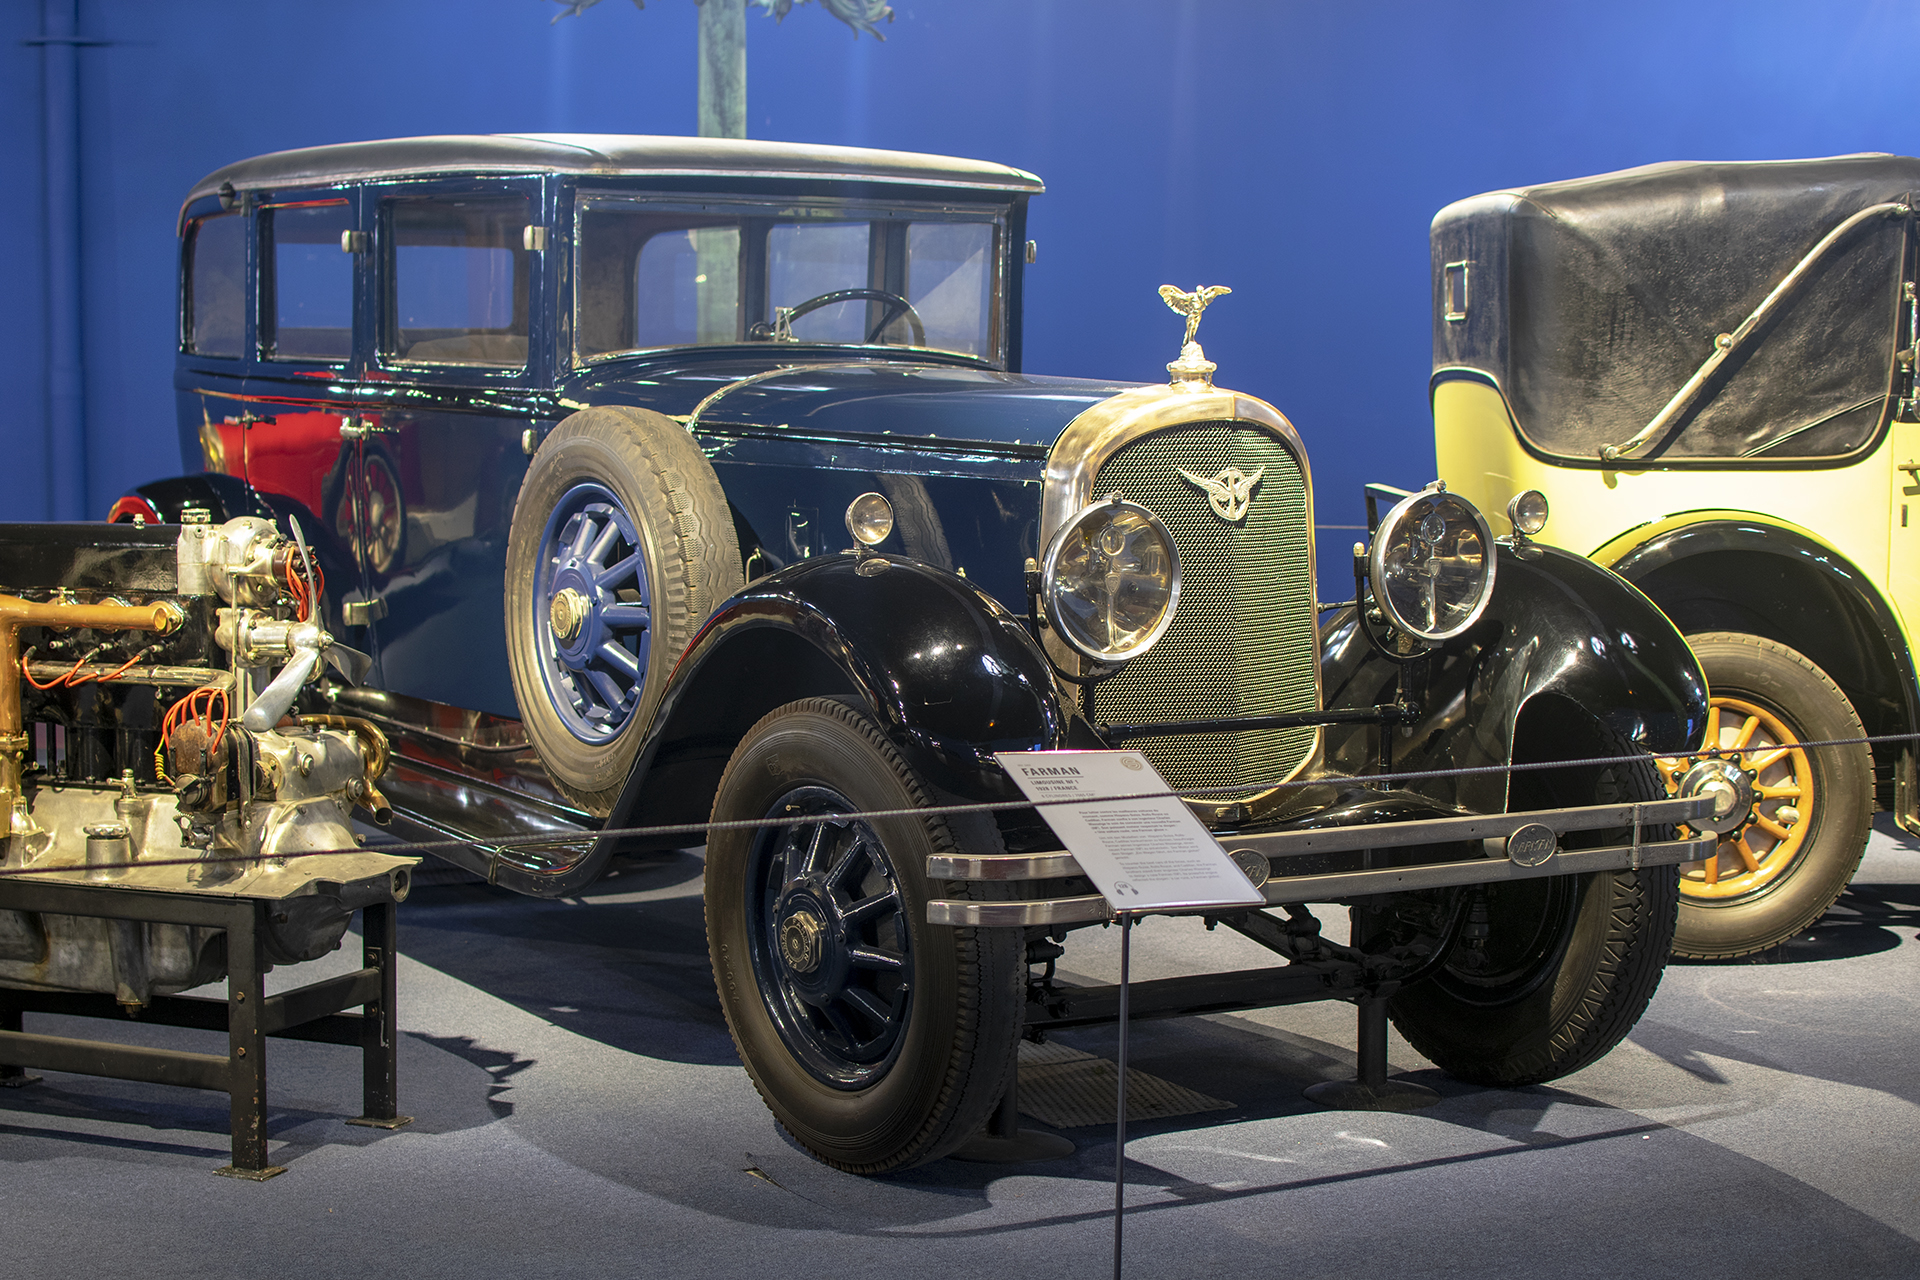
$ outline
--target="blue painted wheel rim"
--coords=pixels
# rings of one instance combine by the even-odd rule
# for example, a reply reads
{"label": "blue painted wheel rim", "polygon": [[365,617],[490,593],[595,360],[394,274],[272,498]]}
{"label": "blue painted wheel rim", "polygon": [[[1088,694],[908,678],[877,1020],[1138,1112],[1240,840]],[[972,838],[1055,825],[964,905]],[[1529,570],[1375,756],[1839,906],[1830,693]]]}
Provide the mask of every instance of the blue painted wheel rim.
{"label": "blue painted wheel rim", "polygon": [[[907,907],[897,872],[876,833],[865,821],[842,820],[764,830],[756,836],[748,863],[747,900],[749,950],[756,985],[788,1052],[816,1079],[838,1089],[860,1089],[883,1077],[901,1052],[912,1012],[913,968]],[[769,810],[768,817],[857,812],[857,807],[829,787],[801,787],[781,797]],[[807,917],[815,923],[805,929],[818,943],[818,955],[796,966],[783,943]]]}
{"label": "blue painted wheel rim", "polygon": [[[637,713],[648,669],[651,596],[643,546],[632,517],[618,497],[604,485],[585,481],[570,488],[553,507],[542,535],[532,606],[541,673],[552,708],[569,731],[582,742],[598,745],[616,738]],[[579,611],[578,623],[569,635],[555,629],[555,603],[562,596]]]}

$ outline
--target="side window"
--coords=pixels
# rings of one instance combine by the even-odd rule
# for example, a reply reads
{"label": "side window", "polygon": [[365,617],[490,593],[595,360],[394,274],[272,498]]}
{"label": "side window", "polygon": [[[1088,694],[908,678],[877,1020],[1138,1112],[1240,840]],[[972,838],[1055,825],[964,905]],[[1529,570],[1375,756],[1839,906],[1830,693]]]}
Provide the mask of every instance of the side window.
{"label": "side window", "polygon": [[392,246],[387,355],[402,362],[517,368],[527,363],[530,254],[523,246],[524,231],[529,222],[529,201],[518,196],[400,200],[391,205]]}
{"label": "side window", "polygon": [[[771,308],[793,307],[812,298],[835,291],[868,287],[870,268],[870,226],[867,222],[785,224],[772,227],[767,240],[768,297]],[[868,309],[865,305],[826,306],[795,321],[792,328],[795,339],[805,342],[860,343],[865,340]]]}
{"label": "side window", "polygon": [[738,226],[709,226],[657,233],[645,241],[635,262],[635,319],[634,348],[734,342],[738,337],[738,267],[740,235]]}
{"label": "side window", "polygon": [[995,228],[993,224],[976,222],[913,223],[908,230],[907,295],[925,325],[927,346],[977,355],[986,354],[986,343],[990,341]]}
{"label": "side window", "polygon": [[196,354],[223,357],[238,357],[244,355],[245,283],[245,217],[237,213],[216,215],[196,220],[189,228],[187,248],[186,296],[183,300],[183,335],[185,349]]}
{"label": "side window", "polygon": [[266,234],[271,244],[272,271],[267,286],[273,325],[271,335],[263,335],[263,353],[268,359],[346,361],[352,352],[353,256],[343,251],[342,235],[354,227],[350,206],[343,202],[266,209]]}

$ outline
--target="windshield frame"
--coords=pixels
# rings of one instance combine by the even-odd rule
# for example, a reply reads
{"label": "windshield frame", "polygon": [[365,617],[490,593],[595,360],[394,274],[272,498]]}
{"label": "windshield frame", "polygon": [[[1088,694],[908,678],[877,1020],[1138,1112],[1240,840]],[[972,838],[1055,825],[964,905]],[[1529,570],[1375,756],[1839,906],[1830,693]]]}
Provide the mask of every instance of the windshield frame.
{"label": "windshield frame", "polygon": [[[849,352],[876,358],[897,358],[928,354],[1003,370],[1010,366],[1011,246],[1018,210],[1014,203],[927,199],[854,198],[797,194],[790,197],[715,193],[640,191],[625,187],[582,186],[576,189],[572,203],[568,294],[563,303],[571,368],[582,369],[611,360],[662,352],[752,351],[769,355],[798,350]],[[913,224],[948,222],[984,225],[991,228],[987,286],[986,349],[978,353],[937,346],[916,346],[903,343],[829,342],[810,340],[787,342],[751,338],[719,343],[673,343],[588,352],[582,350],[585,256],[585,223],[590,214],[624,207],[651,213],[738,217],[745,233],[751,224],[760,224],[751,234],[743,234],[740,260],[742,329],[773,316],[767,302],[767,235],[775,226],[806,222],[892,221]]]}

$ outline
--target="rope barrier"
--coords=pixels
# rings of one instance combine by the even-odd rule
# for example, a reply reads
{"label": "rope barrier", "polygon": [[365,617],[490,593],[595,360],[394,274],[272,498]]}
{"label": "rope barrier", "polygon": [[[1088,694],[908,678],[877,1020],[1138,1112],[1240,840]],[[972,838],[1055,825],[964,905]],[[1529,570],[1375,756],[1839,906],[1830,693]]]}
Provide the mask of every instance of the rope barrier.
{"label": "rope barrier", "polygon": [[[842,822],[990,814],[1089,804],[1090,800],[1021,801],[935,805],[878,810],[615,828],[582,829],[577,835],[543,835],[486,840],[451,838],[329,850],[306,850],[285,857],[351,856],[370,852],[401,856],[462,847],[478,847],[495,851],[594,842],[604,838],[630,838],[710,834],[714,832],[751,831]],[[1920,741],[1920,732],[1774,744],[1764,748],[1714,749],[1660,754],[1644,753],[1446,769],[1285,780],[1181,791],[1163,790],[1102,797],[1091,804],[1167,798],[1189,799],[1333,785],[1362,785],[1496,774],[1507,774],[1669,760],[1724,758],[1778,749],[1795,750]],[[118,869],[262,863],[266,854],[141,860],[129,863],[0,868],[0,878]]]}

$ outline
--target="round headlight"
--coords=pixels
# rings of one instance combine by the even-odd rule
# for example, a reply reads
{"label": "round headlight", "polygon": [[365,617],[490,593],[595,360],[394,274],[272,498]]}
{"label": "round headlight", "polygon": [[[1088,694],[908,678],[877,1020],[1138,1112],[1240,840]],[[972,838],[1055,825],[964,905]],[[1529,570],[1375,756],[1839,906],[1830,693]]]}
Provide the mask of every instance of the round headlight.
{"label": "round headlight", "polygon": [[1120,663],[1142,655],[1159,639],[1174,616],[1179,594],[1178,554],[1171,536],[1159,519],[1148,509],[1115,496],[1085,508],[1057,532],[1046,553],[1043,569],[1043,597],[1048,620],[1057,633],[1079,652],[1102,663]]}
{"label": "round headlight", "polygon": [[1463,497],[1440,490],[1429,490],[1407,496],[1381,521],[1370,556],[1372,593],[1394,628],[1433,642],[1454,637],[1473,625],[1484,609],[1493,589],[1495,565],[1490,529],[1483,515]]}
{"label": "round headlight", "polygon": [[850,536],[863,547],[875,547],[890,535],[894,527],[894,513],[889,502],[880,493],[866,492],[855,498],[846,510],[844,520]]}
{"label": "round headlight", "polygon": [[1507,515],[1515,533],[1527,537],[1532,537],[1543,530],[1549,516],[1549,505],[1544,495],[1537,490],[1530,489],[1514,495],[1508,504]]}

